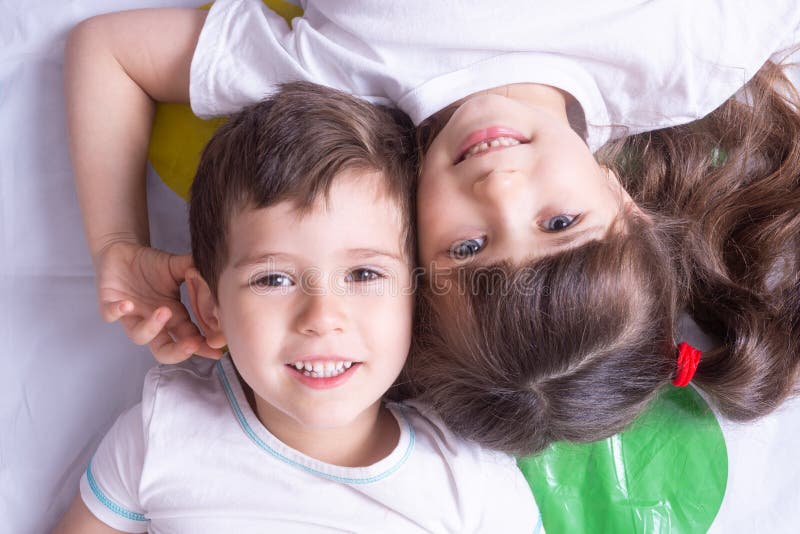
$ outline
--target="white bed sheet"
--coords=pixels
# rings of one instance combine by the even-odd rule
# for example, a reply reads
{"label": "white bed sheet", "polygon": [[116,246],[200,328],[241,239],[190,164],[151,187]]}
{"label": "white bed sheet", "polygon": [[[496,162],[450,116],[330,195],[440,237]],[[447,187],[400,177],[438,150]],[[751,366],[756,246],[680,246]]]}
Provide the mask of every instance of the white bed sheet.
{"label": "white bed sheet", "polygon": [[[143,1],[67,0],[7,1],[0,1],[0,226],[2,261],[0,265],[0,370],[8,379],[0,394],[0,533],[44,533],[52,527],[77,491],[77,481],[104,432],[123,409],[139,401],[143,375],[154,362],[148,351],[129,342],[119,326],[105,324],[99,317],[95,302],[93,271],[84,240],[67,149],[63,92],[63,49],[68,30],[80,20],[107,11],[168,5],[195,7],[199,0]],[[178,251],[188,251],[188,233],[185,217],[185,204],[152,175],[148,186],[153,212],[153,237],[155,245]]]}
{"label": "white bed sheet", "polygon": [[[78,479],[100,438],[120,411],[138,401],[143,374],[154,363],[147,350],[130,344],[119,326],[102,323],[96,309],[92,267],[85,246],[68,157],[62,91],[63,46],[67,32],[77,21],[105,11],[164,5],[193,7],[201,2],[193,0],[152,1],[60,0],[16,1],[0,0],[0,229],[3,259],[0,263],[0,369],[8,379],[0,394],[0,533],[39,533],[48,531],[63,512],[77,489]],[[800,463],[797,452],[800,441],[800,402],[792,401],[775,414],[753,425],[723,424],[729,455],[729,485],[712,532],[797,532],[800,513]],[[185,204],[151,174],[148,185],[154,245],[176,251],[188,251]]]}

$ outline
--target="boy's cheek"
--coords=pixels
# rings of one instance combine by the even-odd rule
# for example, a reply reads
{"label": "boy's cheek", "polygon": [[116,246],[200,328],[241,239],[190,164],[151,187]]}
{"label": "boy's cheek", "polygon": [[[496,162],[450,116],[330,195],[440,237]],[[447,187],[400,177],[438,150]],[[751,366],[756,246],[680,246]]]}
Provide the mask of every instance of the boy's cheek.
{"label": "boy's cheek", "polygon": [[387,295],[373,302],[366,306],[362,307],[361,313],[365,320],[374,324],[384,331],[390,333],[393,331],[400,332],[404,330],[406,325],[410,325],[412,320],[414,307],[414,300],[413,295],[399,294],[397,295]]}

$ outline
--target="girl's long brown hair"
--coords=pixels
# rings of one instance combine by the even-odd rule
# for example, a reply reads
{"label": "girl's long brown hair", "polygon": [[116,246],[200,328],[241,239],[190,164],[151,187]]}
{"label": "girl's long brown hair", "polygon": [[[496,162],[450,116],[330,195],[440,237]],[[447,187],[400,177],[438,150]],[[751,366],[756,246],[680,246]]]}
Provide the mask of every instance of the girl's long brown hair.
{"label": "girl's long brown hair", "polygon": [[[706,118],[687,125],[631,136],[607,145],[597,153],[598,160],[614,170],[645,215],[628,212],[621,215],[622,231],[611,231],[601,240],[523,265],[501,265],[464,269],[447,294],[434,293],[429,285],[423,286],[418,337],[407,369],[417,394],[430,403],[457,433],[492,447],[514,453],[532,453],[557,440],[590,441],[606,437],[624,428],[674,376],[676,368],[676,330],[679,312],[685,310],[720,343],[704,354],[694,380],[726,417],[745,421],[768,413],[795,390],[800,360],[800,100],[778,66],[766,64],[737,98],[732,98]],[[432,138],[451,110],[446,110],[419,129],[425,137]]]}
{"label": "girl's long brown hair", "polygon": [[736,420],[754,419],[771,411],[793,391],[800,363],[800,307],[800,122],[798,93],[776,65],[768,62],[737,98],[732,98],[705,119],[681,126],[631,137],[607,147],[600,156],[619,161],[623,184],[638,204],[661,215],[681,230],[673,241],[672,254],[680,287],[678,307],[687,309],[700,326],[721,340],[719,346],[704,354],[694,382],[705,390],[725,415]]}

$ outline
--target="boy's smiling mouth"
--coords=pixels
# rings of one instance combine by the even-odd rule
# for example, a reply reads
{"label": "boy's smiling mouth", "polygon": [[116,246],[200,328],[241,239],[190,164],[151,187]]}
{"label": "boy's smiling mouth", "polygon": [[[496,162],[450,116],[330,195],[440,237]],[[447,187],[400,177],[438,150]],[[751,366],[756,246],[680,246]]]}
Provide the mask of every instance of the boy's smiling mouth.
{"label": "boy's smiling mouth", "polygon": [[327,360],[318,359],[314,360],[299,360],[288,365],[293,367],[299,372],[307,376],[315,378],[327,378],[341,374],[347,371],[354,364],[361,363],[348,360]]}
{"label": "boy's smiling mouth", "polygon": [[362,362],[347,359],[339,357],[317,357],[297,360],[286,365],[292,374],[305,384],[316,389],[325,389],[335,387],[345,382],[352,375]]}

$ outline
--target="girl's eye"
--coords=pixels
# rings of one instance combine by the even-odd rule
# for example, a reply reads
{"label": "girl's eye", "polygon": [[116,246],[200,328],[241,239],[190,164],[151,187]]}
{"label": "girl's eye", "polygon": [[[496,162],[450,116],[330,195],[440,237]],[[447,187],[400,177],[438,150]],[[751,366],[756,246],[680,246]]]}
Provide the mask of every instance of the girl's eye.
{"label": "girl's eye", "polygon": [[254,287],[261,289],[280,287],[288,287],[293,285],[293,281],[287,274],[275,273],[256,277],[251,284]]}
{"label": "girl's eye", "polygon": [[367,282],[383,278],[383,274],[372,269],[364,268],[358,268],[360,269],[355,269],[348,274],[346,280],[349,282]]}
{"label": "girl's eye", "polygon": [[460,260],[469,258],[475,255],[483,249],[486,241],[485,237],[479,237],[460,241],[453,244],[448,251],[449,256],[454,259]]}
{"label": "girl's eye", "polygon": [[577,220],[578,216],[560,214],[546,220],[543,225],[544,229],[549,232],[558,232],[563,231],[570,227]]}

